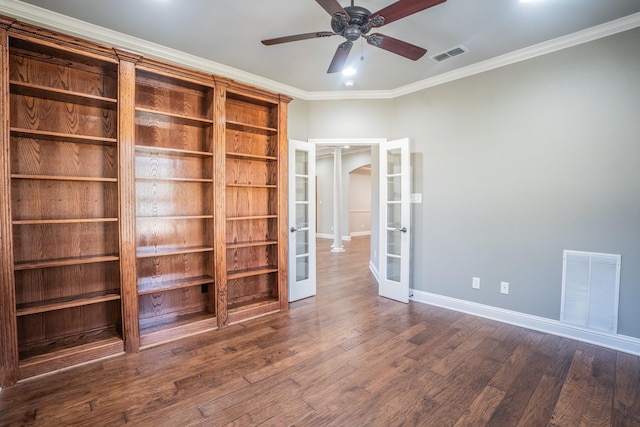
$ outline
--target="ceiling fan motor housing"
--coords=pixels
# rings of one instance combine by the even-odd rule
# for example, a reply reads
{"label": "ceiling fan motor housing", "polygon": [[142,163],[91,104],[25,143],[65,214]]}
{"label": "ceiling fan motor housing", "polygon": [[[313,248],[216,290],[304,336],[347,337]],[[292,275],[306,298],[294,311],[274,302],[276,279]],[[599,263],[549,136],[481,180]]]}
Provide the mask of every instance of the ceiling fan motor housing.
{"label": "ceiling fan motor housing", "polygon": [[371,12],[364,7],[356,6],[349,6],[344,8],[350,19],[348,23],[345,17],[338,14],[331,19],[331,26],[334,32],[343,36],[349,41],[356,41],[360,36],[369,32],[372,26],[366,24]]}

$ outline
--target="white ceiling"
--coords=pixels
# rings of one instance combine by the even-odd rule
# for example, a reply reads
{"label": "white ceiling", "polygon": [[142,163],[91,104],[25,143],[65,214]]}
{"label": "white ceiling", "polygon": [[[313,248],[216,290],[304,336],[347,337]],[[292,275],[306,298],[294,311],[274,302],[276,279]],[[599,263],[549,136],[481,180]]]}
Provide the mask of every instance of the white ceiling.
{"label": "white ceiling", "polygon": [[[314,0],[35,0],[0,0],[0,13],[43,26],[137,51],[146,55],[178,60],[231,78],[303,98],[314,99],[314,95],[331,93],[346,98],[366,93],[369,98],[418,85],[422,82],[504,56],[516,56],[522,50],[535,51],[534,46],[601,26],[625,29],[640,25],[640,0],[542,0],[526,3],[516,0],[451,0],[382,27],[375,31],[427,48],[427,55],[415,62],[360,42],[355,42],[349,59],[358,69],[355,88],[348,89],[343,86],[344,76],[325,73],[338,44],[345,40],[338,36],[300,41],[265,47],[259,40],[301,33],[330,30],[330,15]],[[462,44],[471,52],[441,63],[431,61],[430,56],[450,49]],[[390,4],[394,0],[359,0],[355,3],[374,12]],[[342,6],[349,6],[348,0],[339,0]],[[179,58],[185,52],[190,60]]]}

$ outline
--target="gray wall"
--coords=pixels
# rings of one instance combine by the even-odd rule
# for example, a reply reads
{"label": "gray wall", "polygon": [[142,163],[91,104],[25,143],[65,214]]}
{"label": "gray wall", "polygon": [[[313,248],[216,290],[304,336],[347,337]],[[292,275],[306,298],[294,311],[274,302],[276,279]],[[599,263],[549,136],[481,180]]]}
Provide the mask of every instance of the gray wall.
{"label": "gray wall", "polygon": [[324,235],[332,235],[333,231],[334,214],[333,209],[334,204],[333,185],[333,157],[324,157],[316,160],[317,192],[317,211],[318,215],[317,233]]}
{"label": "gray wall", "polygon": [[[413,287],[424,291],[559,320],[563,249],[622,254],[619,333],[640,338],[640,98],[640,28],[626,32],[391,100],[332,102],[330,110],[324,102],[309,102],[307,122],[308,138],[341,137],[410,137],[414,177],[412,192],[423,193],[423,204],[413,206]],[[360,102],[358,110],[382,113],[353,115],[359,120],[352,124],[346,116]],[[510,296],[499,294],[499,281],[511,282]],[[471,289],[471,276],[481,277],[481,290]],[[377,167],[375,153],[372,162],[374,184]]]}
{"label": "gray wall", "polygon": [[295,99],[290,102],[288,110],[288,138],[305,142],[308,138],[308,120],[309,114],[308,112],[309,102],[303,100]]}
{"label": "gray wall", "polygon": [[359,138],[384,138],[391,133],[391,123],[390,118],[393,112],[393,100],[344,100],[342,101],[321,101],[309,102],[307,122],[308,138],[312,139]]}

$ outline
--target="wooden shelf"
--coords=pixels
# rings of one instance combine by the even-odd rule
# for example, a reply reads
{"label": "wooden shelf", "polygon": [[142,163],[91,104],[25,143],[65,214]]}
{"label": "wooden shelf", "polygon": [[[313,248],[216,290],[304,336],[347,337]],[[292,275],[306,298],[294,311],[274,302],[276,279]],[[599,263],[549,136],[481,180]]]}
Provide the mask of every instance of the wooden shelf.
{"label": "wooden shelf", "polygon": [[136,177],[136,180],[153,181],[177,182],[194,182],[209,183],[213,183],[213,179],[188,178],[170,177]]}
{"label": "wooden shelf", "polygon": [[273,214],[275,215],[259,215],[251,216],[231,217],[227,217],[226,220],[229,221],[244,221],[248,220],[267,219],[273,219],[278,218],[278,215]]}
{"label": "wooden shelf", "polygon": [[112,145],[117,143],[117,138],[112,138],[84,135],[72,134],[39,130],[26,129],[24,128],[11,127],[10,130],[12,136],[27,138],[40,139],[66,142],[90,144],[95,144]]}
{"label": "wooden shelf", "polygon": [[70,308],[83,306],[121,299],[119,293],[115,290],[104,292],[98,292],[90,294],[62,298],[35,303],[21,304],[17,305],[16,312],[17,316],[23,316]]}
{"label": "wooden shelf", "polygon": [[235,302],[229,302],[228,308],[230,312],[234,312],[272,304],[277,302],[277,298],[269,296],[247,300],[243,300]]}
{"label": "wooden shelf", "polygon": [[243,242],[231,243],[227,243],[227,249],[232,249],[252,247],[259,247],[264,246],[277,245],[279,241],[273,240],[269,240],[267,241],[261,241]]}
{"label": "wooden shelf", "polygon": [[90,331],[84,331],[53,340],[47,340],[20,347],[19,356],[20,378],[26,378],[109,356],[124,353],[124,344],[120,334],[114,326]]}
{"label": "wooden shelf", "polygon": [[65,224],[88,223],[97,223],[114,222],[118,222],[118,218],[75,218],[71,219],[39,219],[17,220],[13,220],[12,223],[14,225],[31,225],[54,224]]}
{"label": "wooden shelf", "polygon": [[213,247],[187,247],[185,248],[172,248],[150,249],[142,249],[138,248],[137,258],[145,258],[163,256],[178,255],[183,254],[205,252],[213,252]]}
{"label": "wooden shelf", "polygon": [[135,219],[139,220],[186,220],[209,219],[213,219],[213,215],[194,215],[190,216],[140,216]]}
{"label": "wooden shelf", "polygon": [[274,156],[269,156],[257,155],[245,153],[232,152],[228,152],[227,151],[226,156],[230,158],[234,158],[250,160],[274,161],[278,161],[278,158]]}
{"label": "wooden shelf", "polygon": [[14,265],[14,270],[18,271],[21,270],[25,270],[42,268],[57,267],[105,262],[118,261],[119,257],[116,255],[105,255],[101,256],[92,256],[78,257],[54,259],[37,261],[31,261],[19,262]]}
{"label": "wooden shelf", "polygon": [[227,187],[244,188],[258,188],[273,189],[277,189],[278,187],[277,185],[269,184],[226,184]]}
{"label": "wooden shelf", "polygon": [[11,93],[27,96],[48,99],[68,103],[80,104],[94,107],[115,110],[117,109],[117,99],[104,97],[44,86],[35,84],[16,81],[10,81],[10,85]]}
{"label": "wooden shelf", "polygon": [[213,157],[213,153],[209,152],[187,150],[171,148],[160,147],[145,145],[136,145],[135,148],[137,152],[143,152],[156,153],[169,156],[181,156],[204,157]]}
{"label": "wooden shelf", "polygon": [[136,107],[136,116],[141,117],[149,116],[161,119],[173,123],[182,124],[201,127],[205,126],[209,126],[213,124],[213,120],[208,118],[196,117],[172,113],[153,110],[148,108]]}
{"label": "wooden shelf", "polygon": [[204,285],[207,284],[212,284],[214,279],[212,276],[199,276],[190,278],[173,280],[156,283],[139,283],[138,288],[138,294],[141,295],[165,291],[185,288]]}
{"label": "wooden shelf", "polygon": [[17,179],[46,180],[61,181],[68,181],[91,182],[111,182],[116,183],[118,182],[117,178],[91,177],[67,176],[45,175],[38,175],[16,174],[12,174],[10,178]]}
{"label": "wooden shelf", "polygon": [[153,325],[140,328],[140,339],[141,349],[146,348],[194,334],[214,330],[218,328],[217,319],[212,313],[206,312],[199,312],[195,313],[182,314],[171,317],[164,322],[155,323]]}
{"label": "wooden shelf", "polygon": [[274,135],[279,131],[275,128],[268,127],[256,125],[234,121],[227,120],[226,124],[228,128],[243,131],[263,134],[268,135]]}
{"label": "wooden shelf", "polygon": [[229,304],[228,308],[229,324],[233,324],[253,318],[263,316],[280,311],[280,302],[274,297],[263,297],[248,301],[233,302]]}
{"label": "wooden shelf", "polygon": [[265,274],[273,273],[278,271],[278,266],[265,266],[263,267],[258,267],[240,270],[227,271],[227,279],[230,280],[242,278],[255,276]]}

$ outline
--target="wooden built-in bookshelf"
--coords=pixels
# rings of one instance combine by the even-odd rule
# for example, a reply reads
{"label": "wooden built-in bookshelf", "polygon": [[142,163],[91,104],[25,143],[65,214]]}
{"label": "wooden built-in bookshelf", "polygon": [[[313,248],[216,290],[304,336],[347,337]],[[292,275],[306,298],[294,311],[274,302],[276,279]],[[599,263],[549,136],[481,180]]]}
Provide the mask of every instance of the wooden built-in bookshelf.
{"label": "wooden built-in bookshelf", "polygon": [[185,330],[193,330],[195,323],[206,329],[216,328],[213,248],[214,244],[213,215],[214,204],[213,139],[213,78],[204,83],[138,68],[136,72],[136,214],[140,344],[143,347],[183,335]]}
{"label": "wooden built-in bookshelf", "polygon": [[269,99],[251,97],[241,90],[227,89],[224,113],[224,140],[219,138],[220,150],[224,152],[225,185],[224,190],[225,245],[221,260],[226,266],[225,274],[219,279],[225,282],[226,296],[226,308],[231,323],[281,309],[287,303],[281,300],[282,287],[286,285],[286,273],[282,269],[287,260],[280,258],[281,250],[287,247],[278,230],[286,220],[286,203],[282,205],[281,193],[286,191],[286,151],[281,148],[287,143],[280,131],[282,108],[279,98]]}
{"label": "wooden built-in bookshelf", "polygon": [[3,122],[0,158],[0,249],[0,387],[10,386],[19,380],[73,365],[140,349],[287,308],[287,234],[286,230],[287,98],[228,80],[49,31],[0,16],[0,81],[0,110]]}
{"label": "wooden built-in bookshelf", "polygon": [[82,51],[31,38],[8,36],[9,136],[5,144],[9,153],[11,215],[14,301],[12,311],[15,315],[19,378],[27,377],[60,367],[123,352],[119,270],[118,214],[117,91],[117,59],[106,56],[87,55]]}

